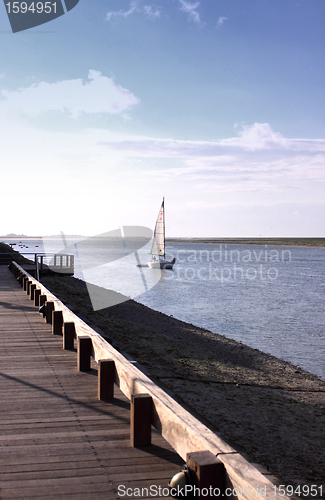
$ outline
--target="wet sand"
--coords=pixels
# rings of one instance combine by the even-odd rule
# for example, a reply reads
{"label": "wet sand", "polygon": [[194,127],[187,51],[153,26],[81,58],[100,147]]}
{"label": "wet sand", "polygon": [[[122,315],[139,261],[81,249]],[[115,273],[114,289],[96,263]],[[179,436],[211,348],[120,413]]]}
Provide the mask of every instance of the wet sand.
{"label": "wet sand", "polygon": [[[295,366],[240,343],[152,310],[131,300],[96,312],[92,308],[85,283],[75,278],[62,277],[44,277],[41,282],[90,325],[100,329],[104,337],[119,351],[127,354],[160,386],[249,460],[261,465],[284,484],[296,486],[310,485],[325,486],[325,381]],[[111,293],[101,289],[101,294]]]}

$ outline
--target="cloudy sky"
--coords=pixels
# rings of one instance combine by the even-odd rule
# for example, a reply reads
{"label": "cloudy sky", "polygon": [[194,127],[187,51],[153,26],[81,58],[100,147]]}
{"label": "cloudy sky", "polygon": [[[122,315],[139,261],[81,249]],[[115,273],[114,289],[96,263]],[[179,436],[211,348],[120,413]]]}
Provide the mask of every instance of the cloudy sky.
{"label": "cloudy sky", "polygon": [[167,236],[324,236],[325,204],[325,115],[324,88],[325,4],[323,0],[181,0],[80,0],[76,7],[60,18],[36,28],[12,34],[4,5],[0,5],[0,44],[1,219],[0,234],[46,235],[59,233],[93,235],[125,225],[153,227],[163,195],[166,201]]}

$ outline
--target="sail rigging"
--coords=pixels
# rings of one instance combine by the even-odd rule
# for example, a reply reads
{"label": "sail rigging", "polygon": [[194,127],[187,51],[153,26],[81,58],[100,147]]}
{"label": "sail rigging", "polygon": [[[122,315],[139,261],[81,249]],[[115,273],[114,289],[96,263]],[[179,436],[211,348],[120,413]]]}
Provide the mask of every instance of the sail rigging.
{"label": "sail rigging", "polygon": [[159,212],[156,223],[154,232],[154,236],[151,250],[150,254],[165,257],[165,222],[164,203],[164,199],[163,199]]}
{"label": "sail rigging", "polygon": [[[148,262],[148,267],[155,269],[172,269],[176,260],[175,256],[172,260],[165,260],[165,218],[164,197],[156,221],[153,240],[151,251],[152,256],[152,260]],[[159,255],[159,258],[155,257]]]}

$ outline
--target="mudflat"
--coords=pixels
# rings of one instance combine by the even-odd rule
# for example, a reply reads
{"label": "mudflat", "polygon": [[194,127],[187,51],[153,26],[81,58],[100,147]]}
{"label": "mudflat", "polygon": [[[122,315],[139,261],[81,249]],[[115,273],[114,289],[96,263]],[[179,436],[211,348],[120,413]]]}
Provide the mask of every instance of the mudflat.
{"label": "mudflat", "polygon": [[[296,489],[305,485],[318,485],[317,494],[313,498],[320,497],[325,490],[325,381],[289,363],[227,338],[175,319],[130,300],[111,307],[94,312],[89,297],[86,284],[75,277],[43,277],[42,283],[67,305],[72,310],[89,324],[100,329],[103,336],[119,351],[127,354],[159,385],[215,432],[252,462],[261,465],[283,484],[292,486]],[[102,295],[115,293],[100,289]]]}

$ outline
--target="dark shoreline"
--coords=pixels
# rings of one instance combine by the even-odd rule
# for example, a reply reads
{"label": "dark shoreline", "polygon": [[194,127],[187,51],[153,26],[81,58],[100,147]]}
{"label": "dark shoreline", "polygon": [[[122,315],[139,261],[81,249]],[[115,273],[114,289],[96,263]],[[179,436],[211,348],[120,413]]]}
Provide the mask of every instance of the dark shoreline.
{"label": "dark shoreline", "polygon": [[[304,237],[261,237],[257,238],[251,237],[230,237],[226,238],[218,237],[171,237],[167,237],[165,242],[179,242],[202,243],[231,244],[264,245],[294,246],[325,247],[325,237],[306,238]],[[4,236],[0,236],[0,239],[8,241],[10,240],[14,241],[24,239],[40,239],[43,237],[27,236],[23,237],[17,236],[8,237]],[[45,238],[62,238],[58,235],[56,236],[46,236]],[[88,236],[74,236],[78,238],[92,238]],[[4,245],[10,248],[6,243],[0,242],[0,245]]]}
{"label": "dark shoreline", "polygon": [[232,238],[166,238],[166,242],[179,242],[202,243],[230,244],[264,245],[295,246],[321,247],[325,247],[325,238],[284,238],[286,237],[280,238],[237,238]]}
{"label": "dark shoreline", "polygon": [[[52,276],[42,278],[43,284],[95,329],[99,329],[106,340],[122,353],[126,353],[159,385],[215,432],[252,462],[263,466],[265,471],[285,484],[296,486],[316,484],[320,487],[324,482],[325,458],[325,381],[289,363],[230,339],[176,319],[130,300],[109,308],[94,312],[90,301],[86,284],[82,281],[72,277]],[[100,294],[109,295],[115,293],[97,287]],[[229,243],[228,239],[215,239],[208,242]],[[7,251],[8,247],[0,243],[0,251]],[[21,256],[10,249],[16,261]],[[259,242],[251,239],[251,244],[266,244]]]}
{"label": "dark shoreline", "polygon": [[[83,281],[70,277],[46,277],[42,281],[52,292],[92,326],[100,330],[107,341],[122,353],[126,353],[136,360],[148,375],[213,430],[250,460],[259,464],[284,483],[292,485],[315,484],[321,485],[324,478],[325,462],[325,381],[289,363],[235,341],[173,318],[130,300],[96,312],[92,308],[86,285]],[[103,289],[97,289],[100,293],[108,295],[114,293]]]}

